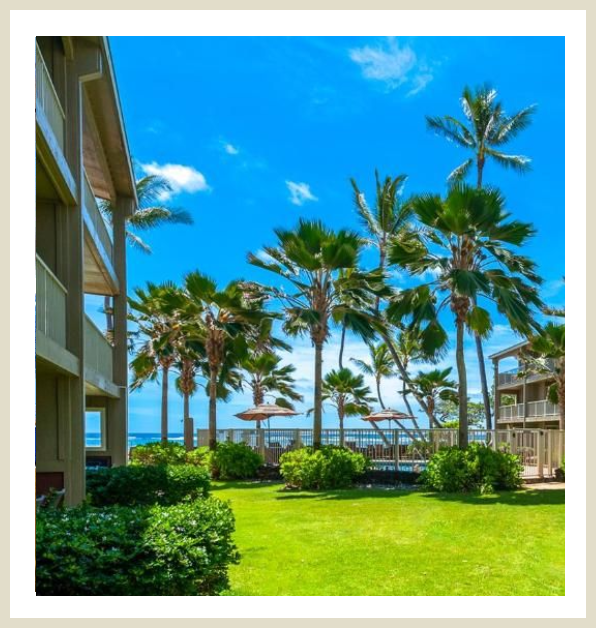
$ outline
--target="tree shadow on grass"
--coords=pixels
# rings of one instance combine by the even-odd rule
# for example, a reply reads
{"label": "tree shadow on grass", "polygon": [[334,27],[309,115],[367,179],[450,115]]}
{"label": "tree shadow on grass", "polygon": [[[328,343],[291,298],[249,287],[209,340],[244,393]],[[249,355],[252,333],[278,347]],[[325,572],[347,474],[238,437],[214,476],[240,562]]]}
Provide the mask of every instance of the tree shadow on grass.
{"label": "tree shadow on grass", "polygon": [[241,489],[261,489],[267,487],[276,486],[283,487],[283,484],[278,481],[243,480],[229,481],[215,480],[212,484],[211,489],[212,492],[217,492],[232,489],[236,490]]}
{"label": "tree shadow on grass", "polygon": [[438,501],[449,502],[458,502],[468,504],[491,505],[526,506],[565,505],[565,491],[561,489],[546,490],[526,489],[517,491],[504,491],[486,495],[482,495],[478,493],[463,493],[459,494],[447,493],[423,493],[424,498],[434,499]]}

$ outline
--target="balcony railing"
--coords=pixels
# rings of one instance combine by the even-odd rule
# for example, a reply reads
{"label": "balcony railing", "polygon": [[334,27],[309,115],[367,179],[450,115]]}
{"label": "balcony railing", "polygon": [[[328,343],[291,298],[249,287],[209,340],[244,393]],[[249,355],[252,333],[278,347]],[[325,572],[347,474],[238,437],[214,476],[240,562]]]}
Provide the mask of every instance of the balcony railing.
{"label": "balcony railing", "polygon": [[60,149],[64,152],[65,128],[65,114],[54,86],[52,79],[39,48],[36,43],[36,101],[42,109],[54,134]]}
{"label": "balcony railing", "polygon": [[84,195],[83,202],[96,234],[105,252],[113,264],[113,243],[112,238],[105,221],[101,213],[86,174],[84,175]]}
{"label": "balcony railing", "polygon": [[85,365],[91,368],[111,382],[113,379],[113,350],[111,345],[107,340],[104,335],[96,326],[88,316],[86,316],[85,323]]}
{"label": "balcony railing", "polygon": [[66,306],[67,290],[38,255],[36,255],[36,329],[64,348],[66,345]]}
{"label": "balcony railing", "polygon": [[541,400],[537,401],[531,401],[527,403],[527,413],[524,418],[524,403],[500,406],[499,411],[499,421],[520,420],[531,418],[538,418],[556,416],[560,415],[558,405],[553,404],[546,400]]}

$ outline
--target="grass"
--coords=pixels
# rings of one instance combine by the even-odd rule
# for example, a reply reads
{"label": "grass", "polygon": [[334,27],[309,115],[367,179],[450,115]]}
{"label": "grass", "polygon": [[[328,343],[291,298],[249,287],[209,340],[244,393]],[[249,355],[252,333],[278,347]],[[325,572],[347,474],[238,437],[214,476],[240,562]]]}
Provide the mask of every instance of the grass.
{"label": "grass", "polygon": [[543,491],[527,490],[490,496],[468,495],[445,495],[377,489],[361,489],[319,492],[284,492],[280,484],[236,483],[215,483],[214,495],[230,501],[236,517],[235,539],[242,556],[240,564],[231,568],[231,595],[255,596],[318,595],[564,595],[564,490]]}

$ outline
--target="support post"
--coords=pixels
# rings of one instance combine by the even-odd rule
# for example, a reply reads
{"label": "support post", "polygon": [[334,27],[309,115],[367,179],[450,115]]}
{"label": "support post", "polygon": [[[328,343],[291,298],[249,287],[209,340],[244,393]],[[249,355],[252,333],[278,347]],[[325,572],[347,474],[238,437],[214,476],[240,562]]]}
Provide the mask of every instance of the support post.
{"label": "support post", "polygon": [[538,430],[537,437],[537,455],[538,477],[543,479],[544,475],[544,434],[542,430]]}

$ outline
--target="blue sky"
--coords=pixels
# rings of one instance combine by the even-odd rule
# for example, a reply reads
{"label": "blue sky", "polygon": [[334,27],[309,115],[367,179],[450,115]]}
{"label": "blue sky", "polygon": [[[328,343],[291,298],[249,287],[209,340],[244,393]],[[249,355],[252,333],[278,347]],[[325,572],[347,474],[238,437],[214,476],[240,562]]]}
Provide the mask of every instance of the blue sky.
{"label": "blue sky", "polygon": [[[462,116],[458,100],[464,85],[492,84],[509,112],[536,102],[539,107],[532,126],[508,146],[509,151],[530,156],[534,170],[522,177],[491,164],[485,169],[485,182],[500,187],[515,218],[533,222],[539,233],[524,252],[538,261],[545,282],[542,295],[551,304],[564,303],[564,70],[564,39],[543,37],[422,38],[352,37],[307,38],[195,37],[113,37],[111,45],[130,147],[138,173],[162,173],[170,179],[174,192],[168,203],[192,212],[194,226],[169,226],[146,235],[153,255],[129,251],[129,290],[148,281],[181,280],[185,273],[198,268],[222,283],[240,277],[266,282],[269,274],[246,264],[246,253],[274,243],[272,228],[293,226],[300,217],[319,218],[333,227],[358,227],[348,178],[354,177],[372,201],[375,167],[384,175],[408,174],[405,193],[444,192],[446,175],[466,157],[462,150],[425,130],[424,114]],[[152,385],[130,395],[130,431],[150,432],[159,430],[159,387]],[[308,341],[296,341],[294,352],[286,358],[297,366],[300,387],[310,408],[312,395],[312,350]],[[236,395],[230,403],[219,405],[220,427],[242,426],[232,415],[251,404],[249,395]],[[515,341],[504,319],[497,317],[495,330],[486,347],[486,355]],[[190,406],[197,427],[207,427],[207,399],[199,393]],[[181,431],[182,399],[173,391],[170,401],[170,431]],[[468,341],[467,354],[471,396],[478,394],[478,373],[472,343]],[[391,379],[384,384],[385,402],[402,407],[396,391],[400,381]],[[325,368],[336,367],[337,336],[332,338],[326,350]],[[351,337],[347,351],[349,357],[367,357],[363,344]],[[294,421],[276,420],[278,426],[311,424],[302,416]],[[330,410],[324,416],[325,426],[335,426],[336,418]],[[454,365],[451,351],[444,364]]]}

